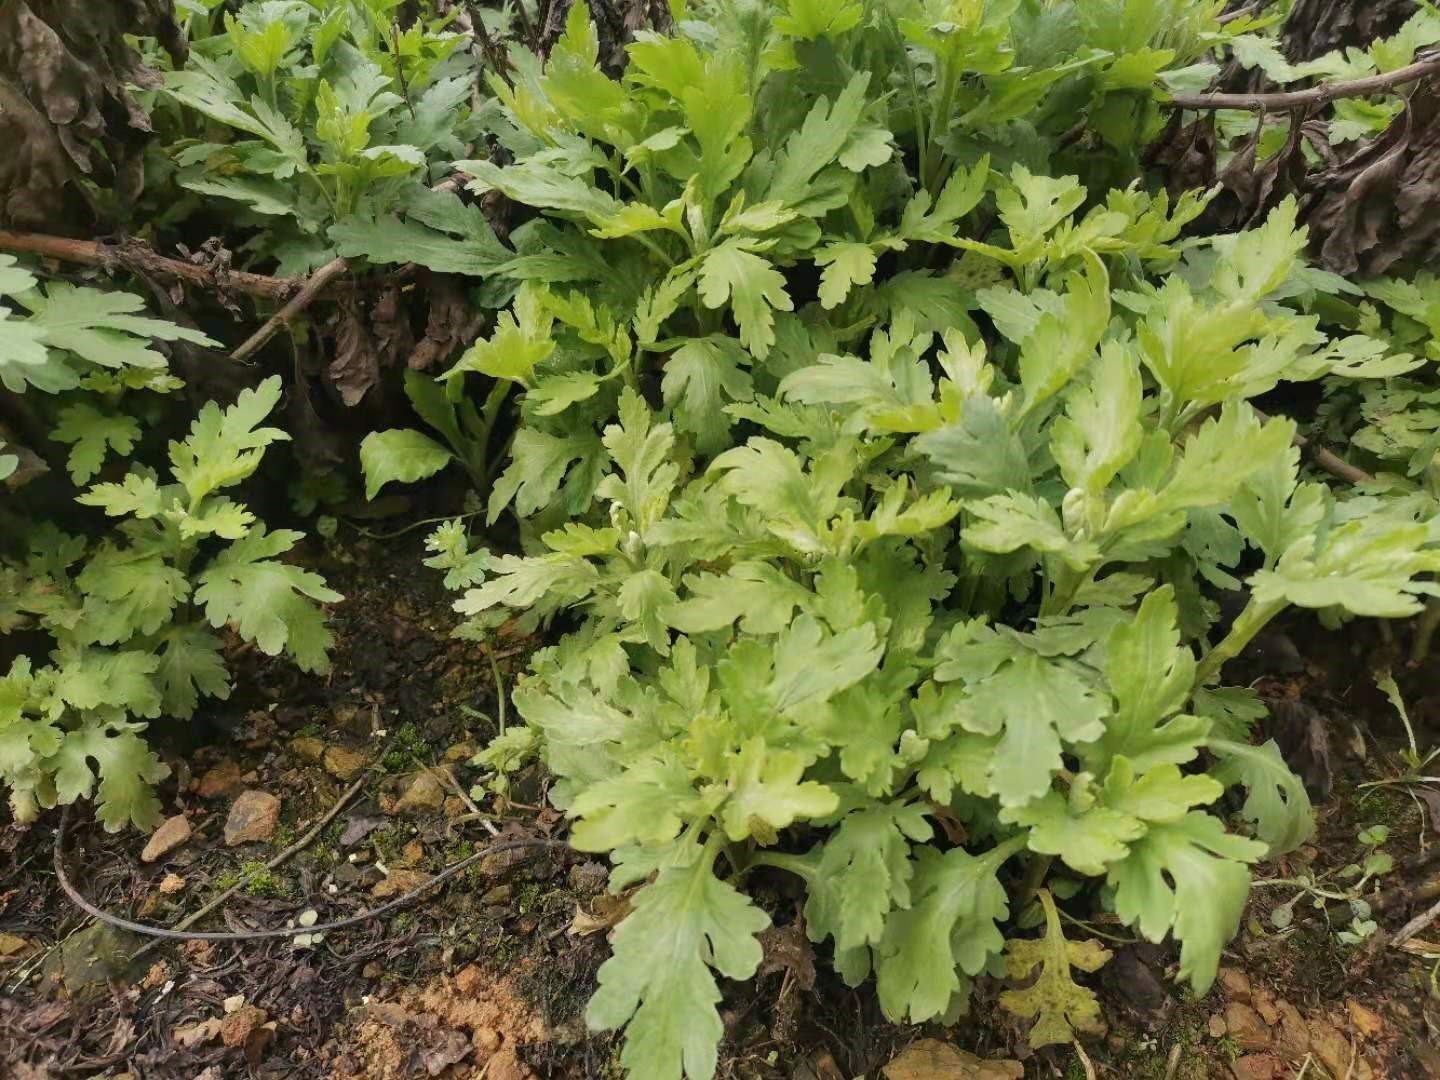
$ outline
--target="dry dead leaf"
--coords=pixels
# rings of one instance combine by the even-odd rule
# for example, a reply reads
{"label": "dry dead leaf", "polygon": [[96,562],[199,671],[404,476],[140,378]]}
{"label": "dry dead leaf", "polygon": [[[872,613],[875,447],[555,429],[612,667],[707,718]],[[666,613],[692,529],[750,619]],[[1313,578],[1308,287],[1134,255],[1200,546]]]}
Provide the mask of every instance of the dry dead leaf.
{"label": "dry dead leaf", "polygon": [[759,940],[763,950],[763,960],[757,975],[766,975],[786,971],[797,985],[806,990],[813,990],[816,974],[814,952],[801,924],[794,923],[784,927],[772,927],[761,934]]}
{"label": "dry dead leaf", "polygon": [[615,896],[608,894],[601,894],[592,901],[590,912],[577,903],[575,915],[566,933],[571,936],[584,936],[607,931],[625,918],[630,913],[630,903],[628,895]]}
{"label": "dry dead leaf", "polygon": [[220,1035],[223,1021],[219,1018],[210,1018],[196,1023],[175,1028],[172,1032],[172,1037],[178,1044],[187,1049],[193,1049],[198,1046],[216,1039]]}
{"label": "dry dead leaf", "polygon": [[1024,1080],[1024,1066],[1014,1059],[982,1059],[951,1044],[933,1039],[920,1039],[908,1047],[881,1070],[884,1080]]}

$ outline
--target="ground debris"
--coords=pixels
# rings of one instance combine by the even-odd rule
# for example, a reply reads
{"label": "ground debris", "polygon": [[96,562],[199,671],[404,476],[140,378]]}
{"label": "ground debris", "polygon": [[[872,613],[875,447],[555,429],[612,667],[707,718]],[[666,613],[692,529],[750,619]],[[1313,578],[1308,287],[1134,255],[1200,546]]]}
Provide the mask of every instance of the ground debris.
{"label": "ground debris", "polygon": [[951,1044],[933,1039],[920,1039],[913,1043],[882,1068],[881,1073],[885,1080],[1022,1080],[1025,1074],[1024,1067],[1019,1061],[1008,1059],[982,1059]]}
{"label": "ground debris", "polygon": [[192,832],[189,821],[182,813],[166,819],[150,836],[140,855],[140,861],[147,863],[154,862],[171,852],[190,839]]}
{"label": "ground debris", "polygon": [[242,786],[241,773],[238,764],[227,757],[205,772],[196,783],[195,792],[201,799],[210,799],[232,794],[240,790]]}
{"label": "ground debris", "polygon": [[235,846],[245,843],[268,841],[273,835],[279,820],[281,801],[274,795],[261,790],[250,789],[243,792],[233,803],[224,827],[224,837],[226,845]]}

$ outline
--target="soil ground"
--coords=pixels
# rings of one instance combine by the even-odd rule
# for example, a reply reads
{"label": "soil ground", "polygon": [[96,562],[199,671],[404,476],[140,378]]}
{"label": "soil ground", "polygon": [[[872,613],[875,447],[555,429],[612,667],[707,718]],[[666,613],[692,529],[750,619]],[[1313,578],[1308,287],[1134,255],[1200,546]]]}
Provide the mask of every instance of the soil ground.
{"label": "soil ground", "polygon": [[[565,849],[488,858],[411,908],[319,940],[146,946],[146,941],[90,920],[65,899],[50,868],[58,815],[0,830],[0,1077],[297,1078],[619,1078],[616,1040],[587,1033],[582,1013],[623,903],[604,893],[605,866]],[[400,893],[496,836],[564,837],[564,819],[544,805],[543,778],[532,776],[503,801],[471,802],[469,756],[493,734],[501,717],[491,667],[480,646],[450,638],[455,619],[437,575],[422,569],[411,537],[353,540],[309,555],[349,599],[335,608],[335,669],[325,681],[236,649],[237,692],[189,731],[164,733],[174,774],[162,789],[166,815],[184,815],[191,837],[153,862],[139,860],[146,838],[78,823],[70,864],[83,891],[108,911],[168,926],[227,889],[239,889],[201,928],[239,930],[345,917]],[[747,1078],[935,1080],[942,1077],[1304,1078],[1440,1077],[1440,923],[1401,949],[1346,943],[1357,908],[1344,899],[1319,907],[1295,885],[1259,886],[1215,989],[1199,1001],[1173,988],[1173,950],[1136,942],[1082,896],[1067,902],[1067,934],[1101,937],[1115,956],[1091,981],[1101,995],[1107,1029],[1074,1046],[1028,1052],[1020,1025],[993,1005],[1000,986],[982,979],[973,1014],[951,1027],[901,1028],[885,1023],[870,988],[845,989],[796,925],[800,898],[779,882],[760,888],[777,926],[767,935],[765,972],[750,984],[727,986],[722,1076]],[[1440,792],[1405,782],[1397,715],[1366,674],[1401,644],[1355,626],[1340,634],[1307,634],[1303,650],[1287,639],[1247,657],[1272,705],[1271,731],[1318,793],[1319,831],[1310,846],[1257,872],[1265,880],[1315,878],[1323,891],[1366,901],[1379,928],[1392,931],[1440,897]],[[277,796],[280,814],[267,840],[227,845],[223,831],[235,799],[245,789]],[[1422,749],[1437,739],[1440,673],[1432,662],[1400,679]],[[1365,858],[1358,831],[1380,824],[1395,868],[1361,885],[1343,869]],[[310,844],[273,870],[264,864],[306,834],[358,777],[359,790]],[[509,682],[536,643],[515,638],[495,645],[502,681]],[[1272,913],[1299,895],[1288,927]]]}

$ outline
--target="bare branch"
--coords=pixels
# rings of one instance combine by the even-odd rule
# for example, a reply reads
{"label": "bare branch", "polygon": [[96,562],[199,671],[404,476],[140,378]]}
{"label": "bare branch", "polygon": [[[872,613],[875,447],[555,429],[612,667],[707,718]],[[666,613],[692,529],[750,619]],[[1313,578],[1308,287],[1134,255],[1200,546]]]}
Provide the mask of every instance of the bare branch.
{"label": "bare branch", "polygon": [[[1350,463],[1333,452],[1315,443],[1303,435],[1296,433],[1292,439],[1292,444],[1297,447],[1319,467],[1334,476],[1353,484],[1372,483],[1376,479],[1372,474]],[[1268,422],[1270,416],[1258,409],[1254,409],[1257,416],[1262,422]]]}
{"label": "bare branch", "polygon": [[303,283],[295,278],[281,278],[239,271],[229,271],[219,274],[204,266],[159,255],[138,241],[111,244],[33,233],[0,230],[0,250],[37,255],[61,261],[110,269],[120,267],[139,271],[167,280],[178,280],[212,289],[222,290],[229,289],[250,295],[276,300],[286,300],[302,287]]}
{"label": "bare branch", "polygon": [[349,266],[344,258],[336,258],[318,269],[294,297],[275,313],[256,331],[231,353],[231,360],[245,361],[263,346],[280,328],[302,313],[334,280],[347,272]]}
{"label": "bare branch", "polygon": [[1398,86],[1440,73],[1440,56],[1421,60],[1390,72],[1348,81],[1324,83],[1309,89],[1285,92],[1248,94],[1228,93],[1186,94],[1174,95],[1167,104],[1171,107],[1196,110],[1217,109],[1245,110],[1258,112],[1291,110],[1323,105],[1338,99],[1365,96],[1386,92]]}

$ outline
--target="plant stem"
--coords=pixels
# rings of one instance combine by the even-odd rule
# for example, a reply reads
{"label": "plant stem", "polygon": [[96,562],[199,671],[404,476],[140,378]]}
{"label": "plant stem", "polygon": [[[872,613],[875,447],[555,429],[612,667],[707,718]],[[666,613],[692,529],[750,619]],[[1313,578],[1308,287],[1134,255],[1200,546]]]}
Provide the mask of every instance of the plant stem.
{"label": "plant stem", "polygon": [[953,107],[953,100],[959,84],[959,75],[953,64],[946,64],[942,75],[941,90],[938,96],[928,135],[936,144],[936,155],[927,163],[934,168],[927,168],[922,174],[925,189],[937,194],[943,175],[943,166],[945,155],[936,136],[949,130],[949,115]]}
{"label": "plant stem", "polygon": [[669,268],[673,269],[675,265],[674,260],[669,256],[651,239],[643,233],[631,233],[632,238],[641,244]]}
{"label": "plant stem", "polygon": [[1410,667],[1419,666],[1428,656],[1435,633],[1440,627],[1440,597],[1431,597],[1426,604],[1425,610],[1416,619],[1409,660]]}
{"label": "plant stem", "polygon": [[1036,896],[1044,882],[1053,863],[1054,857],[1032,852],[1014,904],[1014,910],[1017,914],[1025,909]]}
{"label": "plant stem", "polygon": [[1196,685],[1200,686],[1214,678],[1225,663],[1239,654],[1265,625],[1285,608],[1285,603],[1281,601],[1262,604],[1252,597],[1246,607],[1232,625],[1226,636],[1206,654],[1199,664],[1196,677]]}
{"label": "plant stem", "polygon": [[486,399],[483,409],[479,442],[480,446],[481,460],[478,464],[482,476],[488,476],[488,449],[491,436],[500,411],[509,393],[511,385],[509,380],[497,380]]}

